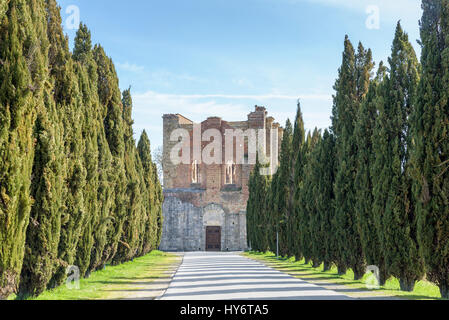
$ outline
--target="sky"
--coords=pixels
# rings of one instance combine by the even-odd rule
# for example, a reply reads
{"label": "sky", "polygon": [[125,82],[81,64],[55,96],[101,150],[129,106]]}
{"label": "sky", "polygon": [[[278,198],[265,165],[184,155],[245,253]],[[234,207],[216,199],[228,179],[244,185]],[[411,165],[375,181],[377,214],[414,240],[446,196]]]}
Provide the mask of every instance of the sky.
{"label": "sky", "polygon": [[72,47],[79,19],[91,29],[93,43],[101,43],[116,65],[122,91],[131,86],[134,104],[134,132],[137,140],[144,128],[150,137],[153,149],[162,145],[162,115],[168,113],[179,113],[196,122],[200,122],[211,116],[219,116],[228,121],[246,120],[255,105],[265,106],[271,116],[283,125],[288,118],[294,120],[298,98],[301,102],[306,129],[327,128],[330,124],[333,88],[342,59],[343,44],[346,33],[356,48],[360,40],[366,48],[371,48],[377,65],[382,60],[386,62],[390,53],[396,24],[400,20],[419,56],[419,20],[421,16],[420,0],[157,0],[131,0],[127,1],[95,0],[59,0],[64,29],[68,35]]}

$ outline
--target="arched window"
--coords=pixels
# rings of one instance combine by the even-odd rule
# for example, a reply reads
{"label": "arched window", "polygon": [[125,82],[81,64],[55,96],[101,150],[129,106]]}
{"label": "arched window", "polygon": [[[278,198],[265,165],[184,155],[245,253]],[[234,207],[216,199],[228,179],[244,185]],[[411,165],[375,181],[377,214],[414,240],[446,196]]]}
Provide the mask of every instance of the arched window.
{"label": "arched window", "polygon": [[235,179],[236,167],[234,163],[232,162],[228,162],[226,166],[226,171],[225,184],[229,185],[230,184],[234,184]]}
{"label": "arched window", "polygon": [[192,164],[192,183],[194,184],[198,184],[200,182],[199,175],[199,165],[197,160],[194,160]]}

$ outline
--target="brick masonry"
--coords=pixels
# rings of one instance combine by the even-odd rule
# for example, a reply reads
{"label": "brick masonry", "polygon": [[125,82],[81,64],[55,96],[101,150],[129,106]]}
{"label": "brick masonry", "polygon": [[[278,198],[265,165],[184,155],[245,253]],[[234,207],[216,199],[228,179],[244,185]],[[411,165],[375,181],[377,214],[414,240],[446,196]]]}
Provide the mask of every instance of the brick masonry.
{"label": "brick masonry", "polygon": [[[236,164],[232,184],[226,184],[226,165],[224,160],[225,154],[225,141],[223,137],[222,148],[223,164],[217,164],[207,165],[199,162],[199,180],[192,184],[193,165],[182,164],[176,165],[170,160],[170,155],[173,148],[180,141],[170,141],[171,133],[178,128],[186,129],[190,135],[191,154],[193,153],[193,122],[181,115],[168,114],[163,116],[164,144],[163,153],[164,189],[165,200],[163,206],[164,221],[163,226],[163,234],[160,249],[166,251],[206,251],[206,230],[207,226],[221,227],[221,245],[222,251],[237,251],[247,249],[246,216],[246,208],[248,197],[248,184],[249,176],[253,166],[246,164]],[[247,121],[235,122],[228,122],[216,117],[209,118],[201,123],[201,133],[209,129],[218,129],[224,138],[225,129],[267,129],[266,154],[270,157],[270,130],[278,130],[280,140],[282,136],[282,128],[276,123],[272,117],[267,117],[267,112],[265,108],[256,106],[255,111],[249,114]],[[202,142],[201,147],[203,149],[211,142]],[[244,145],[245,157],[248,153],[248,146]],[[191,156],[191,164],[194,158]]]}

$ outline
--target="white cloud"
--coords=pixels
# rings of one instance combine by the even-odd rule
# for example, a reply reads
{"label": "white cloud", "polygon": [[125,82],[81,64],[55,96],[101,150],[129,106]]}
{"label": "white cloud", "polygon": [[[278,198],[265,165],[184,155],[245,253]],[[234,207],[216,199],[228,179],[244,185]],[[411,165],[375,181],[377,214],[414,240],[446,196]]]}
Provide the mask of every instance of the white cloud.
{"label": "white cloud", "polygon": [[139,73],[144,71],[146,69],[142,66],[141,66],[127,62],[123,63],[117,62],[119,63],[115,63],[116,67],[121,70],[135,73]]}
{"label": "white cloud", "polygon": [[191,94],[187,95],[177,94],[165,94],[157,93],[152,91],[148,91],[148,92],[141,94],[136,95],[135,98],[142,99],[147,99],[154,98],[160,100],[180,100],[178,99],[186,100],[211,99],[216,98],[236,100],[241,99],[250,99],[258,101],[271,99],[284,100],[289,100],[306,99],[313,100],[330,101],[332,94],[301,94],[295,95],[273,94],[247,95],[218,94]]}

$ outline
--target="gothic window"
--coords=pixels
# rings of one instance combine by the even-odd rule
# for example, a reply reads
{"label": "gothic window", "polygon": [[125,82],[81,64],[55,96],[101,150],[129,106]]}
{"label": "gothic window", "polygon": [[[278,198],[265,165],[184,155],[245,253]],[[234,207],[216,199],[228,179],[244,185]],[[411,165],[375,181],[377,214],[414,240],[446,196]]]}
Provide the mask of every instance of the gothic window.
{"label": "gothic window", "polygon": [[192,164],[192,183],[194,184],[198,184],[200,180],[199,177],[199,166],[198,161],[195,160]]}
{"label": "gothic window", "polygon": [[234,163],[230,162],[228,162],[226,166],[226,173],[225,184],[234,184],[235,177],[236,171],[236,167]]}

